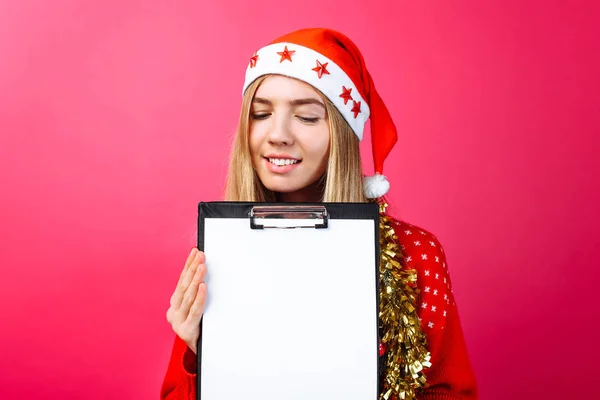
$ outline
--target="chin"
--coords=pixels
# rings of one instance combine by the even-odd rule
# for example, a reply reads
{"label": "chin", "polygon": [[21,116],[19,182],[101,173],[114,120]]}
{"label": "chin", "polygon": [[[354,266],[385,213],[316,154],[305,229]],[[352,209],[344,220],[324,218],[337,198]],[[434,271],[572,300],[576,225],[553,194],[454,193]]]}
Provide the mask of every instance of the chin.
{"label": "chin", "polygon": [[303,188],[303,186],[301,185],[296,185],[291,183],[275,182],[269,182],[271,181],[265,182],[263,180],[263,185],[269,190],[279,193],[291,193],[299,190]]}

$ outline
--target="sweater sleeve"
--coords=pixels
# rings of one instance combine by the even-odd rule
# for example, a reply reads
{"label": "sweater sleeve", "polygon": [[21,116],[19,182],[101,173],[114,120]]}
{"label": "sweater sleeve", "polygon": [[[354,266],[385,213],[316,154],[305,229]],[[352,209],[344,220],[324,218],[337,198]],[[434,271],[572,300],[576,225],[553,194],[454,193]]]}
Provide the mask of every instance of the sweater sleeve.
{"label": "sweater sleeve", "polygon": [[196,400],[196,356],[186,343],[176,336],[166,374],[161,389],[160,400]]}
{"label": "sweater sleeve", "polygon": [[476,380],[469,359],[457,308],[455,303],[444,251],[438,239],[432,234],[418,227],[402,222],[396,222],[396,232],[405,257],[405,263],[408,268],[416,270],[419,293],[418,303],[416,306],[423,330],[427,337],[428,347],[431,354],[431,367],[424,372],[427,378],[427,387],[422,390],[418,397],[422,400],[477,400]]}

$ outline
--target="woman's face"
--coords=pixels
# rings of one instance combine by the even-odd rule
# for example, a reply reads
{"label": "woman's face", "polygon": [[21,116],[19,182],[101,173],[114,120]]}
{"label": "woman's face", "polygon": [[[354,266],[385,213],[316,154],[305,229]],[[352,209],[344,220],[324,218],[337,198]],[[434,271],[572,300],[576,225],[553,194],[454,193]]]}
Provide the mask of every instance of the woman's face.
{"label": "woman's face", "polygon": [[278,75],[266,77],[255,93],[250,112],[250,126],[249,141],[252,160],[258,176],[266,188],[278,193],[282,201],[320,201],[318,181],[326,171],[329,152],[329,125],[324,101],[316,90],[310,85],[298,80]]}

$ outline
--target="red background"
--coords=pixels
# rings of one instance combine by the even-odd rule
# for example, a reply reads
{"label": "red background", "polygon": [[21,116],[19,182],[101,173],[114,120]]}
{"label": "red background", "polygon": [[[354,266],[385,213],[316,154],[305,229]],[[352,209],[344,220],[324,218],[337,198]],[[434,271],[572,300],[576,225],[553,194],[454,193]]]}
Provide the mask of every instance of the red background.
{"label": "red background", "polygon": [[[348,34],[361,48],[376,83],[397,124],[401,140],[384,168],[392,185],[390,200],[396,215],[435,233],[445,247],[468,346],[483,399],[590,398],[600,395],[595,382],[599,352],[596,336],[599,325],[597,291],[600,237],[598,212],[599,91],[598,7],[594,1],[526,1],[466,2],[353,1],[285,2],[265,0],[208,2],[32,0],[0,1],[0,259],[1,273],[0,392],[3,399],[53,398],[68,399],[156,399],[174,338],[165,318],[169,297],[194,239],[197,202],[221,199],[230,139],[236,125],[245,67],[254,50],[283,33],[306,26],[327,26]],[[366,170],[372,172],[367,140],[364,144]]]}

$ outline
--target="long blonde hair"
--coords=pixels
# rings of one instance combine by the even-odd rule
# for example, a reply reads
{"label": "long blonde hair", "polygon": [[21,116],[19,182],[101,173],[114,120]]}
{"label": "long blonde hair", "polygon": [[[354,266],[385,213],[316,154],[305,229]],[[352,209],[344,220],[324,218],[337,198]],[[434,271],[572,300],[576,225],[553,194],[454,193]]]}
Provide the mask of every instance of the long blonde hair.
{"label": "long blonde hair", "polygon": [[[363,189],[363,180],[362,167],[359,148],[359,140],[332,102],[316,88],[326,105],[330,135],[330,145],[327,169],[323,178],[325,183],[322,198],[323,202],[367,202]],[[269,75],[265,75],[254,81],[244,93],[238,126],[231,150],[225,193],[225,201],[275,202],[275,193],[264,186],[257,175],[252,163],[249,142],[250,112],[253,98],[259,86]]]}

